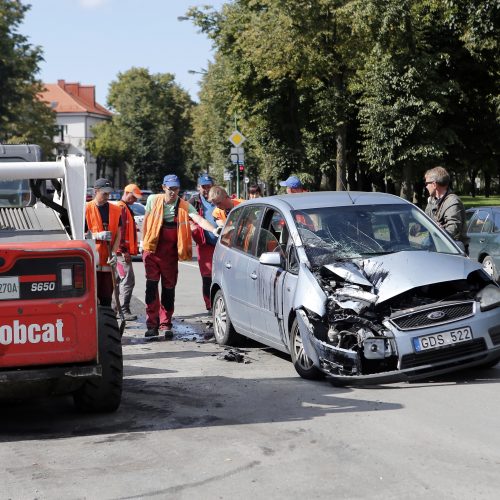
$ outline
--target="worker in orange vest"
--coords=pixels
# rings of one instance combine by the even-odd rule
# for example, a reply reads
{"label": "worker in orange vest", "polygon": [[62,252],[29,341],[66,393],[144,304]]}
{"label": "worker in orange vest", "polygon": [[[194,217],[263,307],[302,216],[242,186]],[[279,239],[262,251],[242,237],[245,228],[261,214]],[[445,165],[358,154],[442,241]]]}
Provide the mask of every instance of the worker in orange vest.
{"label": "worker in orange vest", "polygon": [[219,186],[214,186],[209,190],[208,201],[216,206],[212,214],[218,226],[223,226],[227,218],[227,216],[232,209],[244,201],[243,199],[231,198],[223,187]]}
{"label": "worker in orange vest", "polygon": [[[170,174],[164,177],[162,186],[164,193],[149,196],[146,205],[146,211],[143,224],[143,258],[146,275],[146,320],[147,330],[144,337],[155,337],[159,335],[159,330],[164,331],[165,339],[173,338],[172,325],[172,319],[174,311],[175,294],[178,272],[178,260],[192,260],[192,243],[190,219],[204,229],[218,235],[220,231],[204,218],[200,216],[193,206],[179,197],[180,181],[176,175]],[[160,279],[162,288],[160,301],[158,286]]]}
{"label": "worker in orange vest", "polygon": [[120,245],[117,252],[117,270],[119,279],[118,285],[120,305],[126,321],[132,321],[138,318],[130,311],[130,303],[135,283],[135,276],[131,257],[137,255],[139,250],[138,246],[137,227],[134,216],[134,212],[129,207],[142,198],[142,192],[136,184],[129,184],[124,188],[124,192],[121,200],[117,203],[122,209],[122,228]]}
{"label": "worker in orange vest", "polygon": [[[202,293],[205,305],[207,311],[211,311],[211,303],[210,292],[212,280],[212,263],[217,237],[211,232],[202,229],[194,223],[192,223],[192,235],[197,247],[197,253],[200,272],[202,279]],[[197,187],[198,193],[189,199],[189,203],[194,206],[197,211],[203,218],[207,219],[210,223],[215,224],[215,220],[212,214],[216,206],[208,201],[208,195],[210,190],[214,183],[212,178],[208,174],[204,173],[198,177]]]}
{"label": "worker in orange vest", "polygon": [[86,203],[85,217],[86,223],[86,231],[90,231],[93,240],[95,240],[96,247],[99,257],[96,268],[97,284],[97,295],[100,305],[104,306],[111,307],[113,292],[112,268],[116,265],[117,260],[116,253],[120,242],[121,234],[121,207],[114,204],[109,203],[109,195],[113,190],[112,186],[109,180],[101,178],[96,180],[94,185],[95,195],[94,199]]}

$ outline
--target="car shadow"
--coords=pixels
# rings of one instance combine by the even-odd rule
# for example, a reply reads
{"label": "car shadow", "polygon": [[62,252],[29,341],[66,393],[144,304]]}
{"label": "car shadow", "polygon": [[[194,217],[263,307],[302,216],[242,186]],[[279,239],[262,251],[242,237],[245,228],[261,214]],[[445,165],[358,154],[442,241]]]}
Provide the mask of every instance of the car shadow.
{"label": "car shadow", "polygon": [[[380,401],[380,394],[371,399],[350,398],[351,388],[333,388],[322,382],[309,382],[296,377],[282,378],[248,379],[219,376],[165,378],[158,372],[154,378],[125,378],[122,403],[118,411],[112,414],[97,415],[81,414],[76,412],[69,397],[0,403],[0,442],[48,439],[107,434],[122,435],[122,439],[135,440],[134,433],[202,427],[243,425],[247,424],[306,421],[331,414],[397,410],[403,408],[401,404]],[[106,440],[114,440],[117,436],[110,436]]]}
{"label": "car shadow", "polygon": [[427,378],[406,382],[394,384],[358,385],[355,387],[375,390],[379,389],[388,390],[398,390],[412,388],[430,387],[428,388],[456,385],[489,384],[500,383],[500,363],[494,367],[486,368],[469,368],[446,374],[437,376],[431,376]]}

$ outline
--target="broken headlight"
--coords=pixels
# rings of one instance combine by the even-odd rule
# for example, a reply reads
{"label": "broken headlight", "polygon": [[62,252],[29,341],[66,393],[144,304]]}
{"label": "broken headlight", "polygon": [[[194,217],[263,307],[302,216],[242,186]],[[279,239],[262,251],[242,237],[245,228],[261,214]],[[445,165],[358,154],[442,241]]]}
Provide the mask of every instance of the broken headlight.
{"label": "broken headlight", "polygon": [[480,301],[480,307],[481,311],[487,311],[495,308],[500,306],[500,288],[495,285],[491,284],[484,287],[476,296],[476,300]]}

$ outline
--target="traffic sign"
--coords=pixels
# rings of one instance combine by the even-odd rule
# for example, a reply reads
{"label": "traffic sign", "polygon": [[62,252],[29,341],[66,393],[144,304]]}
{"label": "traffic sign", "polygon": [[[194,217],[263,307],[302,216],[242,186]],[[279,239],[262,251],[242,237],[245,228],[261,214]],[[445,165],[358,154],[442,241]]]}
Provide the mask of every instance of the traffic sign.
{"label": "traffic sign", "polygon": [[235,147],[238,147],[245,142],[246,138],[238,130],[234,130],[236,131],[233,131],[228,139]]}
{"label": "traffic sign", "polygon": [[249,177],[245,177],[244,179],[244,183],[247,184],[251,181],[250,180]]}

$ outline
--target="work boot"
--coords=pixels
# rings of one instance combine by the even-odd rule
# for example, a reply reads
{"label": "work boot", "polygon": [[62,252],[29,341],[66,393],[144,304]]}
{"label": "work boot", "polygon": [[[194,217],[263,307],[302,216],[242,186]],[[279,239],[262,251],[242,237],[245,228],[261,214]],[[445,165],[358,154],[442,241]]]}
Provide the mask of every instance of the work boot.
{"label": "work boot", "polygon": [[130,313],[132,312],[128,309],[123,309],[122,311],[124,315],[124,319],[127,321],[133,321],[137,319],[137,315]]}
{"label": "work boot", "polygon": [[148,338],[155,337],[159,335],[159,331],[158,328],[154,327],[150,328],[145,332],[145,337]]}
{"label": "work boot", "polygon": [[173,331],[170,329],[167,329],[163,330],[164,335],[166,340],[172,340],[173,338]]}

